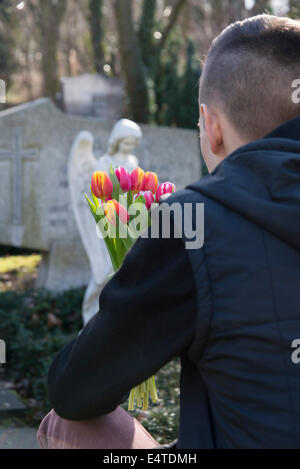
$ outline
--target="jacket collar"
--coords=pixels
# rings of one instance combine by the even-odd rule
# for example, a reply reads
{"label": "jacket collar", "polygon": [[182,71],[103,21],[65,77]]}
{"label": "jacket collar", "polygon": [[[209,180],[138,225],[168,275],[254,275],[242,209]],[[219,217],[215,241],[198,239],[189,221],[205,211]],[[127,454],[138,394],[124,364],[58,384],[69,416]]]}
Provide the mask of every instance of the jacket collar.
{"label": "jacket collar", "polygon": [[284,138],[294,140],[300,140],[300,116],[294,119],[289,121],[277,128],[269,134],[264,137],[265,139],[270,138]]}

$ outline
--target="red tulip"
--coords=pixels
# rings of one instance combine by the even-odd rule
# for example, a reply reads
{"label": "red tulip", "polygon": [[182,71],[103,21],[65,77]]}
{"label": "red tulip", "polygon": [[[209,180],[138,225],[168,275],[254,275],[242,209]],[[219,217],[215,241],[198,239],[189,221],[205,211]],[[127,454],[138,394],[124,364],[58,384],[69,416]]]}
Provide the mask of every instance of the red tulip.
{"label": "red tulip", "polygon": [[143,185],[145,177],[145,175],[144,171],[140,168],[136,168],[131,174],[131,189],[134,194],[138,193],[139,192],[143,189]]}
{"label": "red tulip", "polygon": [[108,199],[111,197],[113,190],[113,185],[107,173],[108,172],[102,172],[98,171],[93,174],[91,182],[92,191],[94,195],[98,198],[103,199]]}
{"label": "red tulip", "polygon": [[156,193],[158,186],[158,177],[156,173],[152,172],[146,172],[145,175],[143,187],[143,191],[150,191],[154,194]]}
{"label": "red tulip", "polygon": [[164,195],[167,194],[171,194],[175,192],[176,192],[176,186],[173,184],[169,182],[164,182],[166,183],[162,183],[158,188],[156,194],[156,199],[158,203],[160,202],[160,198]]}
{"label": "red tulip", "polygon": [[123,192],[127,192],[130,191],[131,187],[131,177],[129,172],[123,167],[120,167],[116,169],[115,173],[120,183],[121,189],[122,187]]}
{"label": "red tulip", "polygon": [[116,221],[116,213],[123,224],[127,224],[129,221],[129,215],[125,207],[115,200],[109,200],[104,206],[104,212],[108,220],[112,225],[116,226],[117,222]]}
{"label": "red tulip", "polygon": [[140,191],[135,197],[136,200],[138,197],[143,196],[145,200],[147,209],[149,210],[154,202],[155,199],[153,193],[150,191]]}

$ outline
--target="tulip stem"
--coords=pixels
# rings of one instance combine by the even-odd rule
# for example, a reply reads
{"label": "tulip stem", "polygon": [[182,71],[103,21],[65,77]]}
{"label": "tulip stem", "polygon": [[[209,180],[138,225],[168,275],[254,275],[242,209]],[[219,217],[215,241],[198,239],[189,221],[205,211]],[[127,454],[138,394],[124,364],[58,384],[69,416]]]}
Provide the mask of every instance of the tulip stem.
{"label": "tulip stem", "polygon": [[142,407],[142,398],[141,393],[140,386],[137,387],[136,397],[137,401],[137,405],[138,407]]}
{"label": "tulip stem", "polygon": [[148,409],[149,405],[149,399],[150,395],[153,403],[158,402],[158,398],[155,381],[155,377],[153,376],[144,382],[135,387],[130,393],[128,407],[128,411],[133,411],[135,402],[136,402],[136,407],[140,408],[144,411]]}
{"label": "tulip stem", "polygon": [[152,400],[154,403],[158,401],[158,397],[156,387],[155,381],[155,377],[153,375],[149,380],[150,388],[150,392]]}
{"label": "tulip stem", "polygon": [[131,390],[129,398],[128,410],[130,411],[134,411],[134,407],[135,393],[135,388]]}

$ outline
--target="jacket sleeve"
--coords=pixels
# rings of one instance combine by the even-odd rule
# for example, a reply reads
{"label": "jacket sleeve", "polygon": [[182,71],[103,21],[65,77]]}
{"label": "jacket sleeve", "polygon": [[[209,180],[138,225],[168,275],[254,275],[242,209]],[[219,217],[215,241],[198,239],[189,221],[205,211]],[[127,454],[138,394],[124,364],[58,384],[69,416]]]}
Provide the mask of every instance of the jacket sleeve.
{"label": "jacket sleeve", "polygon": [[77,421],[90,419],[113,411],[132,388],[154,374],[171,359],[184,353],[193,340],[196,311],[196,292],[192,270],[182,239],[139,239],[125,259],[123,266],[102,292],[100,299],[101,311],[96,314],[86,326],[80,335],[58,354],[51,366],[48,377],[48,388],[51,404],[58,415],[65,419]]}

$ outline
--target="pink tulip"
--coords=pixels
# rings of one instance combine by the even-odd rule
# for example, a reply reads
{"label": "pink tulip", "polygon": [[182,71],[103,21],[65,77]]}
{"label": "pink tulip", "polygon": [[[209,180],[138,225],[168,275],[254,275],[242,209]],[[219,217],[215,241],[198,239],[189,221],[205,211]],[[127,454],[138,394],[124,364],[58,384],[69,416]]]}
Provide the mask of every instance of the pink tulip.
{"label": "pink tulip", "polygon": [[112,225],[116,226],[116,213],[123,224],[125,224],[129,222],[129,215],[125,207],[117,201],[115,200],[109,200],[104,206],[104,212],[108,220]]}
{"label": "pink tulip", "polygon": [[162,196],[166,194],[171,194],[175,192],[176,192],[176,186],[173,184],[169,182],[164,182],[166,183],[162,183],[158,188],[156,194],[156,201],[159,203]]}
{"label": "pink tulip", "polygon": [[131,177],[129,172],[123,167],[120,167],[116,169],[115,173],[120,183],[121,189],[122,187],[123,192],[127,192],[131,190]]}
{"label": "pink tulip", "polygon": [[107,173],[108,172],[103,172],[99,171],[94,173],[92,177],[91,184],[92,191],[95,196],[100,199],[107,199],[111,197],[113,190],[113,185]]}
{"label": "pink tulip", "polygon": [[138,197],[142,196],[144,197],[146,204],[147,210],[149,210],[154,202],[155,199],[153,193],[150,191],[140,191],[135,197],[135,201]]}
{"label": "pink tulip", "polygon": [[156,193],[158,186],[158,177],[156,173],[152,172],[146,172],[145,175],[143,186],[143,191],[150,191],[154,194]]}
{"label": "pink tulip", "polygon": [[145,180],[145,175],[144,171],[140,168],[136,168],[131,174],[131,191],[135,194],[139,193],[143,188],[144,178]]}

